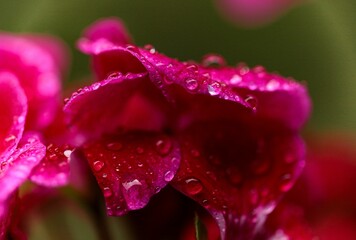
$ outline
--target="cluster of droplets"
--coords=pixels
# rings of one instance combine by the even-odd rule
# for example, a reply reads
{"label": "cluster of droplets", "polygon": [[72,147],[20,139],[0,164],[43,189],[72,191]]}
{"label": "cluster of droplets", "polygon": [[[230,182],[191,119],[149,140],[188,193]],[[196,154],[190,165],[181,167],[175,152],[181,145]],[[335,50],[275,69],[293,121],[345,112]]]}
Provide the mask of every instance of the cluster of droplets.
{"label": "cluster of droplets", "polygon": [[124,146],[122,141],[108,141],[102,144],[97,143],[85,145],[84,150],[86,156],[91,164],[92,169],[98,180],[107,203],[108,211],[109,215],[120,215],[129,209],[136,209],[141,208],[147,204],[150,196],[157,192],[170,181],[172,181],[179,166],[179,161],[176,154],[173,150],[173,143],[171,139],[167,137],[161,137],[154,140],[149,140],[144,137],[138,142],[131,135],[127,135]]}

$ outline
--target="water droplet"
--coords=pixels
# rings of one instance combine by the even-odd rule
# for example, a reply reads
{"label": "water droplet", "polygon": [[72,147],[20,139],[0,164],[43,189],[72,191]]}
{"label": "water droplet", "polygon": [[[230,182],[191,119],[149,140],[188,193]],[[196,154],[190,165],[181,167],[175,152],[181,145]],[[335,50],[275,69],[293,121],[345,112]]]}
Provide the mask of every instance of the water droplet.
{"label": "water droplet", "polygon": [[261,73],[266,71],[264,67],[262,66],[255,66],[253,69],[254,72],[257,73]]}
{"label": "water droplet", "polygon": [[188,79],[185,81],[185,85],[187,89],[193,91],[197,89],[199,84],[198,85],[198,81],[195,79]]}
{"label": "water droplet", "polygon": [[198,71],[198,66],[195,64],[188,64],[186,68],[188,70],[196,72]]}
{"label": "water droplet", "polygon": [[118,151],[122,149],[122,144],[118,142],[111,142],[113,143],[108,143],[106,146],[108,150],[114,151]]}
{"label": "water droplet", "polygon": [[171,162],[173,164],[177,164],[178,162],[178,158],[174,157],[172,157]]}
{"label": "water droplet", "polygon": [[92,90],[96,90],[100,87],[100,83],[96,82],[98,83],[94,83],[91,87],[92,87]]}
{"label": "water droplet", "polygon": [[195,178],[189,178],[185,180],[185,188],[188,194],[193,195],[195,195],[199,193],[203,190],[203,187],[200,181],[201,180],[199,180]]}
{"label": "water droplet", "polygon": [[122,186],[127,190],[128,190],[133,187],[136,186],[140,186],[143,184],[137,179],[133,179],[135,180],[124,182],[123,181]]}
{"label": "water droplet", "polygon": [[108,79],[115,79],[121,77],[122,77],[122,73],[120,72],[114,72],[110,74],[109,74],[107,78]]}
{"label": "water droplet", "polygon": [[68,103],[70,99],[71,98],[64,98],[64,104]]}
{"label": "water droplet", "polygon": [[162,155],[167,155],[171,150],[172,146],[172,142],[168,139],[161,139],[157,141],[156,144],[157,151]]}
{"label": "water droplet", "polygon": [[96,161],[93,163],[93,167],[94,171],[99,171],[104,167],[104,163],[100,161]]}
{"label": "water droplet", "polygon": [[164,176],[164,180],[167,182],[171,181],[174,177],[174,173],[171,171],[167,171]]}
{"label": "water droplet", "polygon": [[292,175],[290,174],[286,174],[281,177],[281,182],[279,187],[280,191],[285,192],[289,191],[292,187],[293,186],[293,182]]}
{"label": "water droplet", "polygon": [[112,196],[112,192],[110,188],[108,187],[104,187],[103,190],[104,197],[107,198]]}
{"label": "water droplet", "polygon": [[140,162],[136,165],[138,165],[138,167],[143,167],[143,163]]}
{"label": "water droplet", "polygon": [[233,84],[237,84],[241,82],[242,81],[242,77],[237,74],[234,74],[230,80],[230,83]]}
{"label": "water droplet", "polygon": [[63,156],[67,156],[65,157],[69,158],[72,152],[71,150],[65,150],[63,154],[65,155]]}
{"label": "water droplet", "polygon": [[192,149],[191,152],[192,156],[195,157],[199,157],[200,156],[200,152],[196,149]]}
{"label": "water droplet", "polygon": [[12,134],[10,135],[4,139],[6,143],[7,142],[14,141],[16,138],[16,136]]}
{"label": "water droplet", "polygon": [[267,90],[271,91],[276,90],[279,86],[279,82],[274,79],[272,79],[267,83],[266,88]]}
{"label": "water droplet", "polygon": [[202,60],[202,65],[208,67],[218,67],[226,65],[225,59],[222,56],[214,54],[209,54],[205,56],[204,56]]}
{"label": "water droplet", "polygon": [[106,178],[107,176],[106,172],[105,174],[104,172],[102,175],[103,178]]}
{"label": "water droplet", "polygon": [[144,149],[141,147],[137,147],[136,150],[137,153],[140,154],[144,153]]}
{"label": "water droplet", "polygon": [[57,156],[54,152],[52,155],[51,153],[48,157],[49,159],[55,161],[57,158]]}
{"label": "water droplet", "polygon": [[257,99],[253,96],[250,95],[245,98],[245,102],[253,109],[256,109],[257,105]]}
{"label": "water droplet", "polygon": [[144,49],[148,50],[151,54],[157,53],[156,52],[156,50],[153,45],[149,44],[146,44],[144,47]]}
{"label": "water droplet", "polygon": [[218,95],[221,93],[221,84],[218,82],[213,82],[212,84],[208,85],[208,90],[209,94],[213,96]]}

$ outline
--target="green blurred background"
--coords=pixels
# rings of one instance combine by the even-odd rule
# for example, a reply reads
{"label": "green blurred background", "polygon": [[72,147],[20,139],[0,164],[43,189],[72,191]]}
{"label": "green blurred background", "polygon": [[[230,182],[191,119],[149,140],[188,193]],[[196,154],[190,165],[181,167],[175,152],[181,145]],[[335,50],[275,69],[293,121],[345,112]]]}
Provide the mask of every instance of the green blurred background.
{"label": "green blurred background", "polygon": [[151,44],[159,51],[182,60],[200,60],[204,54],[213,52],[223,54],[230,65],[242,61],[251,66],[259,64],[267,67],[268,71],[276,71],[286,76],[292,76],[298,80],[307,82],[314,104],[313,115],[307,129],[322,130],[356,131],[356,109],[355,105],[356,75],[356,0],[311,0],[289,12],[269,25],[249,30],[240,28],[222,18],[217,11],[213,1],[199,0],[46,0],[7,0],[0,0],[0,29],[5,31],[50,33],[62,38],[72,49],[71,82],[89,75],[88,58],[75,50],[75,43],[84,27],[99,18],[110,16],[117,16],[123,19],[132,35],[138,45]]}

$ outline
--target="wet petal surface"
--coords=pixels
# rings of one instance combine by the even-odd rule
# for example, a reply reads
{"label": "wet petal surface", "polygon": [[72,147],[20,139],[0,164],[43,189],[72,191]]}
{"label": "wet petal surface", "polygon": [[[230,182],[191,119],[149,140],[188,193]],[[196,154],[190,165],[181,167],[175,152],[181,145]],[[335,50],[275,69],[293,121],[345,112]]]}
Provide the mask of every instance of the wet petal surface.
{"label": "wet petal surface", "polygon": [[27,110],[27,100],[24,92],[15,76],[7,72],[0,72],[0,164],[11,154],[18,143],[22,135],[24,128],[25,121]]}
{"label": "wet petal surface", "polygon": [[142,49],[132,45],[125,45],[113,42],[109,39],[106,40],[112,44],[103,46],[97,50],[93,55],[93,66],[99,80],[104,79],[113,72],[119,72],[124,74],[128,72],[147,72],[150,80],[167,98],[173,102],[183,102],[188,105],[192,102],[190,95],[203,95],[208,96],[213,99],[221,99],[233,102],[255,111],[258,117],[269,123],[273,122],[273,126],[280,125],[289,128],[298,129],[304,124],[310,113],[311,104],[305,87],[292,79],[283,77],[277,74],[269,73],[261,66],[257,66],[252,69],[241,63],[235,67],[227,67],[224,60],[221,56],[212,54],[205,56],[200,64],[192,61],[186,62],[180,62],[157,52],[153,46],[146,46]]}
{"label": "wet petal surface", "polygon": [[3,161],[0,166],[0,186],[2,186],[0,190],[0,202],[6,200],[9,196],[12,193],[25,181],[28,179],[32,170],[42,159],[45,155],[46,148],[40,141],[36,135],[28,134],[22,138],[16,150],[12,154],[9,158]]}
{"label": "wet petal surface", "polygon": [[59,146],[52,144],[47,146],[46,152],[46,156],[42,160],[40,164],[39,164],[32,170],[30,180],[40,185],[50,187],[55,187],[62,186],[67,184],[69,180],[70,168],[69,158],[73,149],[67,145]]}
{"label": "wet petal surface", "polygon": [[269,133],[259,129],[249,129],[237,123],[220,122],[216,124],[201,124],[189,128],[181,138],[182,160],[180,168],[172,184],[177,189],[195,200],[208,210],[218,222],[222,236],[226,239],[235,239],[239,236],[242,240],[252,238],[264,222],[267,215],[272,211],[282,195],[291,188],[299,175],[304,165],[304,146],[298,135],[287,133]]}
{"label": "wet petal surface", "polygon": [[123,215],[129,210],[134,210],[142,208],[146,205],[151,197],[172,180],[179,166],[180,160],[180,153],[176,142],[169,137],[164,135],[151,134],[146,132],[139,132],[135,133],[129,133],[111,137],[109,136],[97,142],[84,145],[83,150],[93,172],[103,193],[106,203],[108,215]]}
{"label": "wet petal surface", "polygon": [[114,74],[105,80],[84,88],[73,94],[67,103],[64,109],[70,129],[76,137],[73,141],[75,145],[80,145],[89,139],[95,139],[105,133],[110,133],[114,132],[119,128],[126,129],[155,131],[160,130],[164,127],[165,119],[163,114],[164,108],[167,108],[162,94],[150,83],[145,74],[128,74],[124,75],[118,74]]}

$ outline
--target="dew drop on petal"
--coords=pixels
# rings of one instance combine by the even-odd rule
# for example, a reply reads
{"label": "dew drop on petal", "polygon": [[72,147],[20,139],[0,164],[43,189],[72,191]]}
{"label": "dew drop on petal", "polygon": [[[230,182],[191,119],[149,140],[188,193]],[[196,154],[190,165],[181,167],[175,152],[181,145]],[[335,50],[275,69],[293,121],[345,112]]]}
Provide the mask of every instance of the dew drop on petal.
{"label": "dew drop on petal", "polygon": [[269,80],[269,81],[266,86],[266,89],[270,91],[277,90],[275,89],[279,88],[279,82],[274,79],[273,79]]}
{"label": "dew drop on petal", "polygon": [[10,135],[4,139],[6,143],[7,142],[10,142],[15,140],[16,139],[15,135],[12,134]]}
{"label": "dew drop on petal", "polygon": [[235,76],[234,74],[230,80],[230,83],[233,84],[237,84],[241,82],[242,80],[241,76],[240,76],[237,74],[235,74]]}
{"label": "dew drop on petal", "polygon": [[289,191],[292,188],[293,184],[293,180],[291,174],[286,174],[281,177],[281,182],[279,186],[280,191],[285,192]]}
{"label": "dew drop on petal", "polygon": [[114,151],[118,151],[122,149],[122,144],[118,142],[111,142],[113,143],[108,143],[106,146],[108,150]]}
{"label": "dew drop on petal", "polygon": [[100,161],[96,161],[93,163],[93,167],[94,171],[99,171],[104,167],[104,163]]}
{"label": "dew drop on petal", "polygon": [[64,154],[65,157],[69,158],[72,152],[71,150],[65,150],[63,154]]}
{"label": "dew drop on petal", "polygon": [[225,59],[219,55],[213,54],[209,54],[205,56],[204,56],[202,60],[202,65],[208,67],[218,67],[226,65]]}
{"label": "dew drop on petal", "polygon": [[256,109],[257,105],[257,99],[253,96],[250,95],[246,97],[245,100],[245,101],[251,108]]}
{"label": "dew drop on petal", "polygon": [[104,189],[103,187],[103,193],[105,198],[111,197],[112,196],[112,192],[110,188],[109,187],[105,187]]}
{"label": "dew drop on petal", "polygon": [[151,54],[157,53],[156,52],[156,50],[153,45],[149,44],[146,44],[144,47],[144,49],[148,50]]}
{"label": "dew drop on petal", "polygon": [[172,145],[171,141],[168,139],[161,139],[156,142],[156,148],[159,154],[160,153],[162,155],[166,155],[171,151]]}
{"label": "dew drop on petal", "polygon": [[128,190],[135,186],[141,186],[142,184],[138,179],[134,179],[134,180],[126,182],[123,182],[122,185],[126,190]]}
{"label": "dew drop on petal", "polygon": [[142,147],[138,147],[137,146],[136,151],[138,154],[143,154],[144,153],[144,149]]}
{"label": "dew drop on petal", "polygon": [[92,90],[96,90],[100,87],[100,83],[96,82],[98,83],[94,83],[91,87],[92,87]]}
{"label": "dew drop on petal", "polygon": [[122,73],[118,72],[114,72],[110,74],[109,74],[107,78],[108,79],[116,79],[122,76]]}
{"label": "dew drop on petal", "polygon": [[195,195],[199,193],[203,190],[203,187],[200,181],[201,180],[199,180],[195,178],[189,178],[185,180],[185,188],[187,193],[191,195]]}
{"label": "dew drop on petal", "polygon": [[187,89],[193,91],[197,89],[198,87],[198,81],[195,79],[188,79],[185,81],[185,85]]}
{"label": "dew drop on petal", "polygon": [[221,93],[221,84],[218,82],[213,82],[212,84],[208,85],[208,90],[209,94],[213,96],[218,95]]}
{"label": "dew drop on petal", "polygon": [[171,181],[174,177],[174,173],[171,171],[167,171],[164,176],[164,180],[167,182]]}

